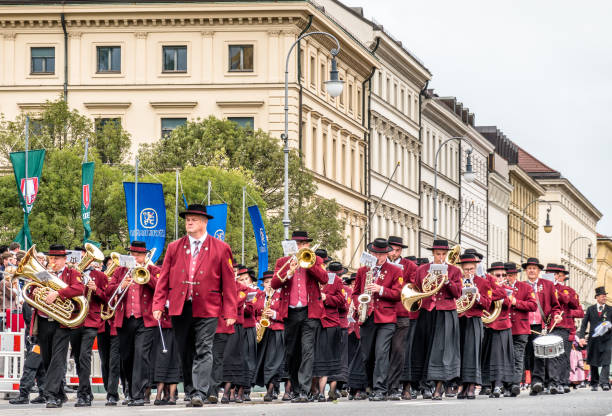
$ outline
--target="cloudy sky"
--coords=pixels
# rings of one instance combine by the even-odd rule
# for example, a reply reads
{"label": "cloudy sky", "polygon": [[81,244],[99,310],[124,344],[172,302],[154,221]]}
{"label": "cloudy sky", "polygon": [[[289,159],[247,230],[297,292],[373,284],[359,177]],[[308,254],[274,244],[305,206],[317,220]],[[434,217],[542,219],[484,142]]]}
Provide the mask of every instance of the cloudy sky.
{"label": "cloudy sky", "polygon": [[598,233],[612,235],[612,45],[612,1],[520,0],[505,1],[475,0],[344,0],[349,6],[363,6],[366,17],[373,18],[425,63],[434,76],[430,85],[441,95],[455,96],[476,114],[476,125],[496,125],[513,141],[570,180],[604,215],[598,226]]}

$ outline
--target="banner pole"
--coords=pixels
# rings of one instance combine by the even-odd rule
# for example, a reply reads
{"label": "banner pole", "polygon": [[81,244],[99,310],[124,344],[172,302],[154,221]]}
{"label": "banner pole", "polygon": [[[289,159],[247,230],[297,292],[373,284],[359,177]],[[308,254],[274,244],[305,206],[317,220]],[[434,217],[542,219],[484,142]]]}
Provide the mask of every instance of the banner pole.
{"label": "banner pole", "polygon": [[[25,133],[25,159],[24,192],[24,228],[28,221],[28,205],[27,201],[28,189],[28,159],[29,137],[29,124],[30,120],[29,116],[26,116]],[[27,233],[24,233],[24,250],[27,251],[28,249],[28,244]]]}
{"label": "banner pole", "polygon": [[178,208],[179,188],[179,171],[177,167],[176,171],[176,175],[175,196],[175,240],[179,239],[178,238]]}
{"label": "banner pole", "polygon": [[211,185],[211,180],[208,180],[207,200],[207,205],[210,206],[210,198],[212,183]]}
{"label": "banner pole", "polygon": [[89,140],[87,136],[85,139],[84,157],[84,163],[87,163],[88,161],[88,152]]}
{"label": "banner pole", "polygon": [[243,189],[242,202],[242,241],[241,260],[241,264],[244,264],[245,240],[245,215],[246,193],[246,188],[244,185]]}
{"label": "banner pole", "polygon": [[134,205],[135,209],[134,216],[134,241],[138,239],[137,235],[138,225],[138,191],[138,157],[136,157],[135,160],[135,201]]}

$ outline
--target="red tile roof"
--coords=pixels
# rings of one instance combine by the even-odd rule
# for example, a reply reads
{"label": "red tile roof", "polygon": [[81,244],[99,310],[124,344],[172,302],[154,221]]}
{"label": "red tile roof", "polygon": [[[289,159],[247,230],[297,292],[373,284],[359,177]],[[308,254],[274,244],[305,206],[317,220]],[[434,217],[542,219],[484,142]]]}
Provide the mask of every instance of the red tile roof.
{"label": "red tile roof", "polygon": [[518,164],[522,169],[528,173],[559,173],[559,172],[549,167],[521,148],[519,146],[518,153]]}

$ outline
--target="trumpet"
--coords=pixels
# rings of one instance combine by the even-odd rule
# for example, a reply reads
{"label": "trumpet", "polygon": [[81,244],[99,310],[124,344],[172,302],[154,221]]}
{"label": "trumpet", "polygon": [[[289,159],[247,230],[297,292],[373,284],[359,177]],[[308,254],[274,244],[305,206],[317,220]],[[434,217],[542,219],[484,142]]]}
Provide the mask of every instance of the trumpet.
{"label": "trumpet", "polygon": [[293,255],[292,254],[277,272],[276,277],[278,277],[281,282],[285,282],[287,279],[287,275],[281,277],[280,273],[295,260],[300,268],[307,269],[312,267],[316,262],[316,256],[315,251],[319,246],[321,244],[317,244],[312,248],[303,248]]}

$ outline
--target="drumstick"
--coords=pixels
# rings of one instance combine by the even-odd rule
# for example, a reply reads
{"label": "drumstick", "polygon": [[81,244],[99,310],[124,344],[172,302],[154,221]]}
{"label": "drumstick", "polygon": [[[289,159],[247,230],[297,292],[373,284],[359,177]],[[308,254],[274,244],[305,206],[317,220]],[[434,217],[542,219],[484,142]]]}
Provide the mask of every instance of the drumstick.
{"label": "drumstick", "polygon": [[167,353],[166,345],[165,344],[160,320],[158,320],[158,327],[160,332],[160,336],[162,344],[162,353]]}
{"label": "drumstick", "polygon": [[[556,320],[553,324],[553,325],[550,330],[551,333],[554,329],[557,323]],[[560,311],[562,312],[558,315],[561,316],[562,316],[564,312],[565,311]]]}

